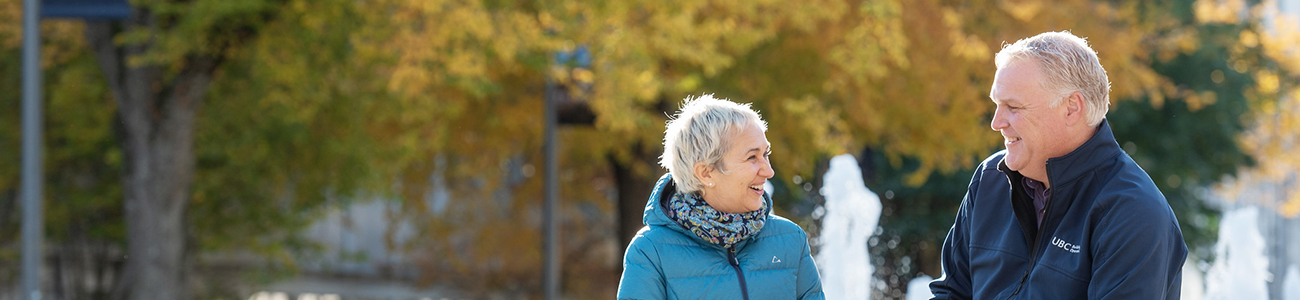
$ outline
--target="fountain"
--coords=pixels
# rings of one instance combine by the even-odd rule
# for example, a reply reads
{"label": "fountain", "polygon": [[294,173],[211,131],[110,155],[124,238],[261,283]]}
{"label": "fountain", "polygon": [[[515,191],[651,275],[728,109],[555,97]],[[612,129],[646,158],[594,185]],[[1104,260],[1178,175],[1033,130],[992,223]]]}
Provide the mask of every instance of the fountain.
{"label": "fountain", "polygon": [[1300,266],[1292,264],[1287,270],[1285,279],[1283,282],[1283,287],[1282,296],[1283,300],[1300,300]]}
{"label": "fountain", "polygon": [[907,300],[927,300],[933,298],[934,295],[927,285],[934,279],[927,275],[922,275],[909,281],[905,298]]}
{"label": "fountain", "polygon": [[1269,296],[1266,284],[1269,276],[1268,267],[1269,262],[1264,252],[1265,242],[1259,231],[1257,222],[1260,209],[1256,207],[1244,207],[1225,213],[1220,223],[1219,240],[1216,245],[1216,259],[1205,277],[1206,281],[1205,298],[1213,300],[1226,299],[1253,299],[1268,300]]}
{"label": "fountain", "polygon": [[824,184],[821,193],[825,199],[825,206],[814,211],[814,217],[822,215],[821,233],[816,239],[820,249],[816,255],[824,292],[828,299],[869,299],[874,274],[868,251],[868,240],[874,233],[877,227],[882,208],[879,197],[865,186],[856,160],[852,155],[844,154],[832,158],[829,169],[823,178]]}
{"label": "fountain", "polygon": [[1205,283],[1204,276],[1201,271],[1197,267],[1197,260],[1190,256],[1186,259],[1182,269],[1182,283],[1180,297],[1184,300],[1201,300],[1205,299]]}

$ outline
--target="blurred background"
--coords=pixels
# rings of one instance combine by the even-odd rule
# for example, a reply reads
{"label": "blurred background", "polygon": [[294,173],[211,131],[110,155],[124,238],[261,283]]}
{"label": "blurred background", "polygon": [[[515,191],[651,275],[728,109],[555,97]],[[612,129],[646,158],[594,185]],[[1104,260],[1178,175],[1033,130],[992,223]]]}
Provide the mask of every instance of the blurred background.
{"label": "blurred background", "polygon": [[[705,94],[752,104],[769,123],[776,213],[798,222],[810,235],[816,253],[825,200],[821,192],[831,157],[847,153],[856,158],[865,185],[880,197],[879,225],[867,242],[875,276],[857,281],[871,287],[871,299],[903,299],[913,278],[940,275],[939,250],[976,163],[1001,148],[999,135],[988,127],[994,107],[987,97],[995,69],[992,58],[1002,45],[1046,31],[1068,30],[1089,40],[1110,75],[1113,103],[1108,118],[1121,145],[1153,178],[1178,216],[1189,249],[1188,276],[1204,276],[1204,283],[1185,280],[1184,297],[1236,295],[1243,289],[1259,289],[1267,299],[1284,299],[1287,269],[1300,264],[1300,148],[1300,1],[1206,0],[915,0],[701,1],[447,0],[131,0],[131,17],[120,20],[47,19],[40,23],[44,103],[44,299],[152,299],[150,294],[192,299],[542,299],[546,100],[557,102],[556,158],[559,294],[563,299],[608,299],[616,292],[624,247],[638,228],[651,185],[665,171],[657,165],[665,122],[686,96]],[[20,188],[22,0],[0,1],[0,298],[16,299],[20,284]],[[1235,273],[1216,273],[1227,262],[1221,229],[1246,223],[1241,236],[1260,237]],[[1258,276],[1250,283],[1230,283],[1222,274]],[[1254,211],[1240,221],[1227,222],[1232,213]]]}

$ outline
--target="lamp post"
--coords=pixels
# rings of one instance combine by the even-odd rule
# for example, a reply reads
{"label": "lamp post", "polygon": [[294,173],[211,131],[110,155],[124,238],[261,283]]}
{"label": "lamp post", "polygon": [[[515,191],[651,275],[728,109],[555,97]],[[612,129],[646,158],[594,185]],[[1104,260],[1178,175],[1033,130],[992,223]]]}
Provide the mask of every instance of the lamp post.
{"label": "lamp post", "polygon": [[544,158],[545,162],[544,179],[544,197],[543,220],[544,243],[543,248],[543,281],[544,299],[549,300],[557,299],[559,291],[559,278],[560,274],[556,217],[555,213],[557,204],[558,192],[556,151],[555,128],[557,124],[556,107],[558,89],[553,88],[554,83],[548,83],[544,106],[545,114],[544,141]]}
{"label": "lamp post", "polygon": [[43,128],[42,105],[42,79],[39,22],[44,17],[90,19],[121,19],[130,16],[130,6],[123,0],[23,0],[22,107],[22,153],[20,194],[23,210],[21,230],[22,235],[21,268],[22,284],[18,299],[41,300],[41,270],[43,259],[43,180],[42,147]]}
{"label": "lamp post", "polygon": [[545,98],[544,157],[545,163],[544,180],[543,231],[544,236],[543,249],[543,299],[551,300],[558,299],[560,293],[561,261],[558,232],[557,212],[559,192],[558,181],[557,140],[554,132],[560,124],[591,124],[594,117],[583,100],[590,91],[592,78],[590,69],[591,57],[585,46],[579,46],[571,51],[556,52],[547,83]]}
{"label": "lamp post", "polygon": [[20,195],[23,207],[22,228],[22,287],[19,299],[41,300],[40,283],[40,269],[42,261],[43,213],[42,200],[43,186],[41,142],[43,134],[41,108],[41,84],[39,20],[40,4],[37,0],[24,0],[23,27],[22,134],[22,154]]}

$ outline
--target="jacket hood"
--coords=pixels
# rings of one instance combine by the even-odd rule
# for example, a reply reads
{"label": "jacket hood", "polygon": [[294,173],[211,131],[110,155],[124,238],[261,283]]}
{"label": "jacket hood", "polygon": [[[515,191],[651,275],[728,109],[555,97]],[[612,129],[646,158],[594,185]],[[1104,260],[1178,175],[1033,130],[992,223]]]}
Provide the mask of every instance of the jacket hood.
{"label": "jacket hood", "polygon": [[[647,202],[643,215],[643,224],[650,226],[664,226],[683,233],[689,236],[695,237],[699,241],[708,244],[708,242],[695,236],[692,232],[678,224],[667,216],[664,204],[677,192],[671,174],[665,174],[657,181],[653,190]],[[764,193],[763,197],[766,204],[766,218],[770,220],[773,206],[772,201],[768,194]]]}

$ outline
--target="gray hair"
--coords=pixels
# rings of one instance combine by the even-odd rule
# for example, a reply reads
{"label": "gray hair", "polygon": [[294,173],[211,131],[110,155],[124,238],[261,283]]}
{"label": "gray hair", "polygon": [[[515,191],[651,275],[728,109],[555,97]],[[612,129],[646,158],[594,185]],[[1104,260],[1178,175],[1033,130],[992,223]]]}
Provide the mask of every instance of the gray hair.
{"label": "gray hair", "polygon": [[661,157],[660,165],[668,169],[679,192],[691,193],[701,190],[703,186],[701,180],[694,175],[694,165],[701,162],[725,172],[722,163],[723,154],[731,147],[732,135],[737,134],[748,124],[757,124],[766,133],[767,125],[756,111],[752,110],[749,104],[740,104],[724,99],[715,99],[712,94],[705,94],[697,98],[686,97],[679,113],[667,123],[664,140],[664,153]]}
{"label": "gray hair", "polygon": [[1002,69],[1017,59],[1026,58],[1039,62],[1044,76],[1039,82],[1043,89],[1061,98],[1053,100],[1048,106],[1055,108],[1063,99],[1071,93],[1077,91],[1083,95],[1085,107],[1084,120],[1091,126],[1095,126],[1103,120],[1109,108],[1109,96],[1110,84],[1105,70],[1101,65],[1095,51],[1088,45],[1087,41],[1066,31],[1048,32],[1020,40],[1003,48],[996,56],[996,67]]}

